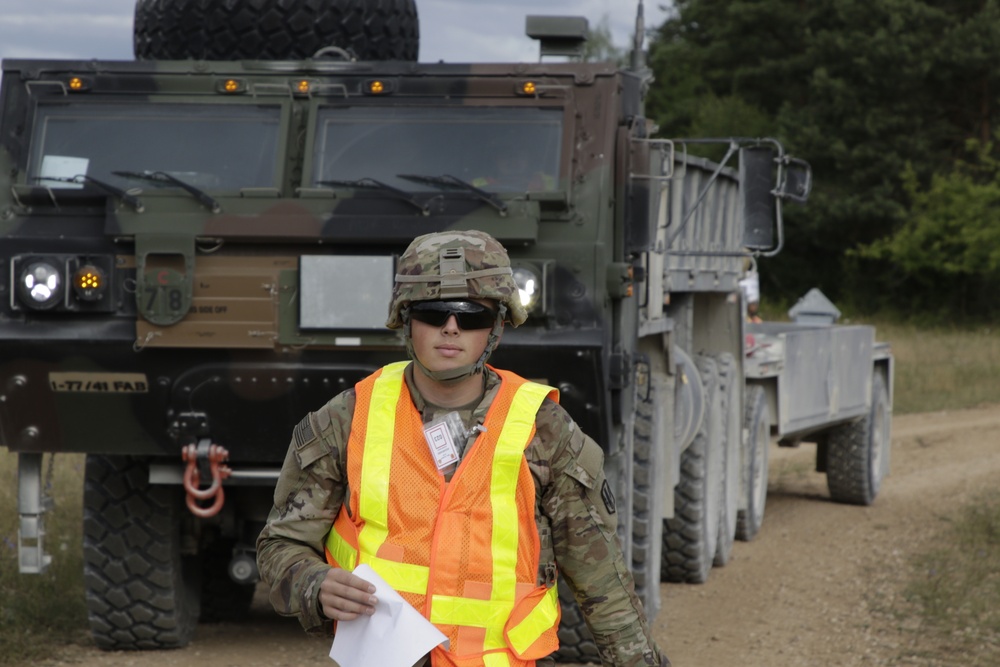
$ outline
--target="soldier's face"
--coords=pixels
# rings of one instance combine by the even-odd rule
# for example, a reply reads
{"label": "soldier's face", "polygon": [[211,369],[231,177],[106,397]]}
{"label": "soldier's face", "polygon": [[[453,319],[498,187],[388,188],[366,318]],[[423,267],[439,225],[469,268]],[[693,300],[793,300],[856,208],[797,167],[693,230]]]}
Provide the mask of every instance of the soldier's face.
{"label": "soldier's face", "polygon": [[[486,348],[491,328],[463,330],[458,324],[455,315],[450,315],[442,326],[434,326],[415,319],[411,319],[411,337],[415,355],[424,366],[431,371],[444,371],[476,363]],[[476,299],[472,300],[495,311],[498,305],[491,300]]]}

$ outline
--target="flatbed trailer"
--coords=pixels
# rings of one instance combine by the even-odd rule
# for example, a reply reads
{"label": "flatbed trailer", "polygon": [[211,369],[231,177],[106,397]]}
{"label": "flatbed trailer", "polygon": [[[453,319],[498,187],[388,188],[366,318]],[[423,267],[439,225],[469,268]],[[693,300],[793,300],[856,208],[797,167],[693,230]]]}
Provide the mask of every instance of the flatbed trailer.
{"label": "flatbed trailer", "polygon": [[857,504],[870,504],[874,499],[889,468],[893,395],[894,362],[889,344],[876,341],[874,326],[786,322],[767,322],[746,325],[747,352],[744,366],[748,395],[754,386],[761,387],[766,397],[770,434],[783,446],[797,446],[804,442],[817,443],[817,471],[827,473],[831,496],[835,500]]}

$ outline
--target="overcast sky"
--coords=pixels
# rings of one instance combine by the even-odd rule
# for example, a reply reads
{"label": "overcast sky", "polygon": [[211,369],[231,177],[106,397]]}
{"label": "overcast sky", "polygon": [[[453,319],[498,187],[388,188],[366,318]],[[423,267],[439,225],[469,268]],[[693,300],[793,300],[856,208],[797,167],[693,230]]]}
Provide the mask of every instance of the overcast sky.
{"label": "overcast sky", "polygon": [[[631,44],[638,0],[417,0],[421,34],[420,61],[458,62],[538,61],[538,44],[524,35],[524,17],[529,14],[586,16],[593,28],[606,18],[611,28],[615,45],[620,48]],[[135,0],[0,0],[0,58],[132,59],[132,26]],[[655,27],[664,21],[666,0],[644,0],[646,28]]]}

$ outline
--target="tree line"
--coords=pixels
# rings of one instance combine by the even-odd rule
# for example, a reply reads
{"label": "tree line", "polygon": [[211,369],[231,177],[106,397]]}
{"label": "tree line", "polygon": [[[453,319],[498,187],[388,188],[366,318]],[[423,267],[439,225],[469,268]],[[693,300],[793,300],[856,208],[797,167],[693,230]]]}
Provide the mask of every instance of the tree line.
{"label": "tree line", "polygon": [[916,320],[987,321],[1000,315],[1000,155],[997,144],[1000,97],[1000,2],[992,0],[674,0],[672,17],[650,32],[649,63],[655,76],[645,112],[659,124],[662,137],[777,137],[791,153],[812,163],[814,188],[807,206],[786,206],[785,251],[760,263],[764,296],[789,304],[815,285],[840,305],[860,313],[891,313]]}

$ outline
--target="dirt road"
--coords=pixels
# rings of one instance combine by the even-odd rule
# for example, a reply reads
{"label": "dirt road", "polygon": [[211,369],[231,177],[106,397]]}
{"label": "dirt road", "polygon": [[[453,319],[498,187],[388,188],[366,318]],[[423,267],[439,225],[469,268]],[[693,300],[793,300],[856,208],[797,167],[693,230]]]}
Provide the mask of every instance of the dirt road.
{"label": "dirt road", "polygon": [[[926,548],[947,514],[1000,480],[1000,409],[1000,405],[975,410],[909,415],[894,419],[891,474],[874,506],[862,508],[830,503],[823,475],[813,472],[814,447],[808,444],[794,450],[772,449],[769,490],[764,526],[754,543],[737,543],[731,564],[714,570],[707,585],[663,585],[664,608],[655,624],[655,633],[676,667],[843,667],[896,664],[921,665],[929,663],[897,660],[900,652],[920,637],[919,623],[911,619],[899,622],[883,611],[898,594],[909,555]],[[295,621],[274,616],[259,590],[250,623],[199,626],[194,643],[182,650],[152,653],[104,653],[88,647],[73,648],[47,665],[110,666],[260,666],[327,665],[328,642],[309,639],[301,633]]]}

